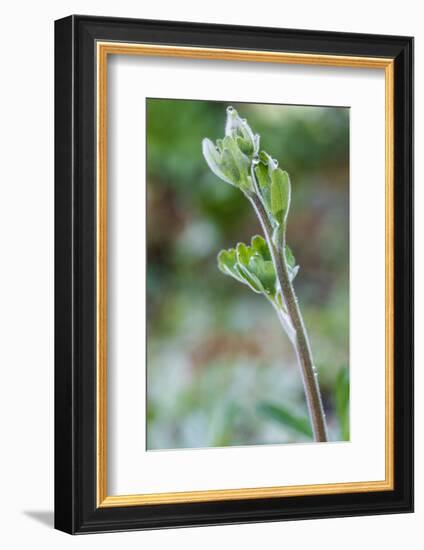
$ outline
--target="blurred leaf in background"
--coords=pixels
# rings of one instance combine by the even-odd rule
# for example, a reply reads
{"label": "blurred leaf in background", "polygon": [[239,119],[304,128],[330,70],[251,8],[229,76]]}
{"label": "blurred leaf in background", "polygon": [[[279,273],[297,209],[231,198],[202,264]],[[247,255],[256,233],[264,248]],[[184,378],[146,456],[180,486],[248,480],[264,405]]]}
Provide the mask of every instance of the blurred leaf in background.
{"label": "blurred leaf in background", "polygon": [[293,415],[290,410],[279,404],[268,403],[266,402],[258,405],[259,412],[265,416],[265,417],[275,421],[280,424],[289,428],[298,434],[305,436],[310,440],[312,437],[312,431],[309,419],[307,416],[303,417]]}
{"label": "blurred leaf in background", "polygon": [[349,440],[349,371],[347,367],[343,367],[339,372],[336,378],[334,391],[335,399],[335,410],[338,418],[340,430],[340,436],[341,440]]}
{"label": "blurred leaf in background", "polygon": [[[307,417],[302,385],[293,351],[277,320],[259,295],[254,295],[241,285],[223,276],[216,266],[217,252],[262,232],[248,203],[238,190],[218,180],[207,167],[201,151],[201,140],[206,136],[216,139],[222,135],[226,107],[231,103],[261,137],[261,146],[280,161],[281,168],[289,172],[292,184],[291,215],[288,231],[290,241],[301,269],[294,282],[309,333],[321,384],[331,440],[348,440],[348,416],[349,302],[349,112],[347,108],[252,104],[206,101],[147,99],[147,449],[159,449],[304,442],[308,440],[306,433],[294,428],[294,421]],[[291,414],[288,423],[278,421],[262,404],[271,405]]]}

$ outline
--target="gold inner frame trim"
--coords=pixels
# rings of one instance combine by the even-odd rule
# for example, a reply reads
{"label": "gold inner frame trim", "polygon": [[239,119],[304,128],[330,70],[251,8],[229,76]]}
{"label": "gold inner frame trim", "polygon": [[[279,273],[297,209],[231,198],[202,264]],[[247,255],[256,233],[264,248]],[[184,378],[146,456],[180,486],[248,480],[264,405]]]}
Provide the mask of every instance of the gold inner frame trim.
{"label": "gold inner frame trim", "polygon": [[[96,343],[97,377],[97,507],[112,507],[248,499],[383,491],[394,490],[394,281],[394,75],[394,60],[389,58],[378,58],[226,49],[170,46],[146,44],[98,41],[96,45],[97,63],[97,182],[97,308],[97,339]],[[385,372],[385,480],[287,486],[263,487],[164,493],[155,493],[109,496],[107,492],[107,63],[109,55],[130,55],[276,63],[339,67],[384,69],[385,73],[385,219],[385,353],[386,357]]]}

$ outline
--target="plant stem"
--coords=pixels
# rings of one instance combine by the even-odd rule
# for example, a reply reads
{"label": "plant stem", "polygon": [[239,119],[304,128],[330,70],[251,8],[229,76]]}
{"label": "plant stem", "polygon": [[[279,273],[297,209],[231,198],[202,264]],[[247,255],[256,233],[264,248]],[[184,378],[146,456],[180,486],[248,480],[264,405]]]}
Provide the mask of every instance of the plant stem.
{"label": "plant stem", "polygon": [[301,372],[306,399],[315,441],[322,442],[328,441],[325,417],[318,380],[318,376],[313,361],[309,340],[292,283],[290,279],[285,254],[285,239],[284,234],[276,245],[273,241],[273,229],[262,201],[256,193],[246,195],[252,204],[263,229],[275,268],[277,278],[281,291],[282,297],[295,332],[295,336],[292,340]]}

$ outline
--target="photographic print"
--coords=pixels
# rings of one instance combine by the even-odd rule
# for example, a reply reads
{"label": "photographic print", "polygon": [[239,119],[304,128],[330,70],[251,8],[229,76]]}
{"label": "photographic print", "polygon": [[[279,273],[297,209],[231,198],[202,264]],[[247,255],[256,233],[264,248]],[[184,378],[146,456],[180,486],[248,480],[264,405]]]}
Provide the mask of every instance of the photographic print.
{"label": "photographic print", "polygon": [[55,528],[72,534],[412,512],[413,504],[413,37],[125,19],[72,15],[55,22]]}
{"label": "photographic print", "polygon": [[349,108],[147,98],[147,140],[147,450],[349,441]]}

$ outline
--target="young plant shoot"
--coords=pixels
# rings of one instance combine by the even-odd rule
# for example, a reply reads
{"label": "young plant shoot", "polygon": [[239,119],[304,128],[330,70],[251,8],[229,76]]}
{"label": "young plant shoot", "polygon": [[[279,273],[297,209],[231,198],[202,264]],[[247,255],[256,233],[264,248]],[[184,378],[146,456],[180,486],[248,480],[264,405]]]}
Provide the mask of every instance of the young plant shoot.
{"label": "young plant shoot", "polygon": [[308,336],[294,290],[293,283],[299,269],[292,252],[286,242],[287,221],[291,196],[291,185],[288,173],[279,168],[277,161],[266,152],[260,149],[260,136],[254,133],[245,119],[241,119],[234,107],[228,107],[225,129],[225,136],[214,143],[206,137],[202,143],[203,155],[211,171],[223,181],[238,188],[250,202],[260,222],[264,236],[253,236],[250,244],[239,243],[236,247],[221,251],[218,256],[218,266],[221,271],[249,287],[253,291],[264,296],[274,308],[283,328],[294,348],[301,373],[312,428],[315,441],[323,442],[327,441],[327,429],[316,369],[314,364]]}

